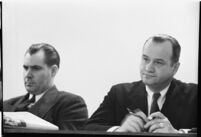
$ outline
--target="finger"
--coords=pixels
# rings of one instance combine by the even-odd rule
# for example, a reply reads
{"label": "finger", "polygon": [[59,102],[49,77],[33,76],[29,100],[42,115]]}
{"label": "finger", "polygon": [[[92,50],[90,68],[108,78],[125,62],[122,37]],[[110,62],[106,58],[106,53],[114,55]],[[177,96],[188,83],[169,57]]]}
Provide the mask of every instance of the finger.
{"label": "finger", "polygon": [[126,131],[129,132],[137,132],[138,131],[136,127],[130,124],[128,124],[127,128],[126,126]]}
{"label": "finger", "polygon": [[155,118],[163,119],[166,118],[162,113],[158,111],[159,112],[155,112],[151,114],[148,118],[150,120],[151,120]]}
{"label": "finger", "polygon": [[156,123],[154,124],[150,127],[148,131],[150,132],[154,132],[156,130],[160,129],[164,127],[164,124],[162,123]]}
{"label": "finger", "polygon": [[168,122],[169,123],[168,117],[167,119],[166,116],[163,120],[164,122]]}
{"label": "finger", "polygon": [[140,129],[137,124],[137,123],[132,121],[130,117],[124,124],[124,129],[125,127],[126,131],[131,132],[139,132],[140,130]]}
{"label": "finger", "polygon": [[142,131],[144,128],[144,123],[142,119],[133,115],[131,115],[131,119],[132,125],[133,126],[138,130],[136,131],[140,131],[138,132]]}
{"label": "finger", "polygon": [[137,116],[137,117],[134,115],[132,115],[132,121],[137,123],[139,126],[139,127],[143,128],[144,126],[144,121],[140,118]]}
{"label": "finger", "polygon": [[144,121],[144,123],[148,122],[148,118],[147,118],[146,114],[145,114],[141,111],[139,111],[134,114],[138,116]]}
{"label": "finger", "polygon": [[127,131],[128,132],[140,132],[141,130],[140,124],[138,123],[141,123],[137,121],[140,121],[140,119],[142,124],[142,120],[139,118],[135,116],[134,117],[131,113],[131,115],[127,115],[124,121],[121,126],[122,128],[123,129]]}
{"label": "finger", "polygon": [[145,129],[151,128],[149,127],[151,126],[158,123],[163,123],[163,119],[155,119],[148,121],[144,126]]}
{"label": "finger", "polygon": [[167,133],[164,129],[160,128],[157,129],[152,132],[153,133]]}
{"label": "finger", "polygon": [[135,132],[140,132],[141,130],[141,129],[137,123],[132,123],[130,126],[132,130],[130,131]]}

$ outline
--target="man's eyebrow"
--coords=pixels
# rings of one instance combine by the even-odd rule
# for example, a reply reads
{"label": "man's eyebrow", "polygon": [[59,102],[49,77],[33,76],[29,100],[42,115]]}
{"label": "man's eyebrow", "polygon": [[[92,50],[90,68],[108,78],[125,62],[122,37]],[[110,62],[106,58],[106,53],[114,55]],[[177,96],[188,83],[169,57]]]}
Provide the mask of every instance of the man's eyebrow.
{"label": "man's eyebrow", "polygon": [[[160,58],[156,58],[153,60],[157,61],[164,62],[166,62],[166,61]],[[144,54],[141,56],[148,58],[150,57]]]}
{"label": "man's eyebrow", "polygon": [[23,67],[27,67],[36,68],[43,68],[41,66],[37,65],[30,66],[26,65],[23,65]]}
{"label": "man's eyebrow", "polygon": [[166,62],[165,60],[158,58],[156,58],[155,61]]}
{"label": "man's eyebrow", "polygon": [[34,65],[29,67],[33,68],[43,68],[41,66],[37,65]]}
{"label": "man's eyebrow", "polygon": [[147,55],[144,54],[141,56],[145,57],[149,57]]}

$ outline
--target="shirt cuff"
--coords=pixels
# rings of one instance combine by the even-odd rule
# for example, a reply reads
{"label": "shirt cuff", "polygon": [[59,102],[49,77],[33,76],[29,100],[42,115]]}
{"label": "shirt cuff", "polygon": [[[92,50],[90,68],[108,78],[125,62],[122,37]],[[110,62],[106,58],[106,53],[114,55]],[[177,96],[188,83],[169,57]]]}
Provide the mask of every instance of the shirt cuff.
{"label": "shirt cuff", "polygon": [[110,128],[106,131],[109,132],[113,132],[121,126],[114,126]]}
{"label": "shirt cuff", "polygon": [[189,129],[179,129],[179,133],[183,133],[186,134],[191,130]]}

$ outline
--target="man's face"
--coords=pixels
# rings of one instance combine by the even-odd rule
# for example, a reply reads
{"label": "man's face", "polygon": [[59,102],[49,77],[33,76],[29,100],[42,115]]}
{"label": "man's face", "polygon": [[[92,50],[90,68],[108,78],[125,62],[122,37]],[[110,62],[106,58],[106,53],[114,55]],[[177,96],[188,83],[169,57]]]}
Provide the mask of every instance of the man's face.
{"label": "man's face", "polygon": [[141,78],[144,83],[150,87],[155,88],[163,88],[168,85],[172,78],[176,72],[177,70],[177,66],[176,68],[174,63],[174,65],[171,64],[172,50],[172,46],[170,42],[168,41],[163,42],[161,43],[157,43],[152,41],[148,41],[144,46],[141,61],[140,70]]}
{"label": "man's face", "polygon": [[41,50],[31,55],[28,53],[25,55],[24,60],[24,66],[23,64],[24,70],[23,74],[24,76],[24,81],[25,87],[28,92],[36,95],[41,93],[45,91],[45,90],[49,88],[52,80],[51,69],[51,67],[48,67],[46,63],[44,62],[45,58],[44,52]]}

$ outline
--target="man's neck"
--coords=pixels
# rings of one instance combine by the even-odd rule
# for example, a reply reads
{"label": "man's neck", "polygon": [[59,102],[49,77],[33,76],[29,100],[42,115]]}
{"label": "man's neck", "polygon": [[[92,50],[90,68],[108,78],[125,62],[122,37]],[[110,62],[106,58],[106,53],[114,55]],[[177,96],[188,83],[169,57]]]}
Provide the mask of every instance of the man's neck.
{"label": "man's neck", "polygon": [[39,94],[35,95],[36,96],[35,101],[36,103],[47,91],[48,93],[49,89],[50,89],[55,85],[51,85],[53,86],[48,87],[45,91]]}
{"label": "man's neck", "polygon": [[172,80],[171,81],[164,83],[166,84],[156,85],[147,85],[152,92],[156,93],[161,91],[167,87],[168,86],[169,86]]}
{"label": "man's neck", "polygon": [[[37,96],[45,93],[55,85],[53,84],[51,85],[49,85],[46,89],[42,90],[44,91],[36,94],[33,94]],[[31,94],[32,94],[32,93],[31,92]]]}

